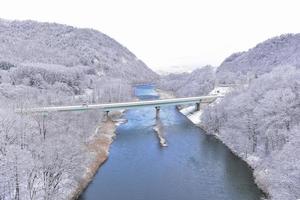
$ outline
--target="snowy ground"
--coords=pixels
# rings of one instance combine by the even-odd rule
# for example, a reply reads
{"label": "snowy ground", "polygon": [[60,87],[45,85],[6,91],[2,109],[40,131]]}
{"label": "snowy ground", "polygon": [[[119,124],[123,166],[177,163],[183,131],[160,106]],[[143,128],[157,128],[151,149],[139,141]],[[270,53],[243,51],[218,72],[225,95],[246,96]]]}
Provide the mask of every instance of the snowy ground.
{"label": "snowy ground", "polygon": [[[207,106],[213,106],[214,103],[216,103],[220,102],[222,98],[220,98],[211,104],[204,104],[200,105],[200,111],[197,111],[195,105],[188,106],[180,108],[179,111],[184,115],[197,126],[201,126],[201,116],[203,112],[203,108],[204,108]],[[215,88],[207,95],[217,96],[215,95],[224,95],[224,96],[233,90],[233,88],[232,87],[224,86],[220,86]]]}

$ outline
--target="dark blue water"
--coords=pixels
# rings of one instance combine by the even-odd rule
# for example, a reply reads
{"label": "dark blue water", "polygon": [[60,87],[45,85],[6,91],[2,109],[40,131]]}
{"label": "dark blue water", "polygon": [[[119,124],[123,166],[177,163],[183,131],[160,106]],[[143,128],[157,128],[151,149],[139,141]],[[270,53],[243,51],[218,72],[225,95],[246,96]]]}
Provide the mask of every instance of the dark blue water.
{"label": "dark blue water", "polygon": [[[111,147],[110,151],[109,160],[101,167],[91,183],[80,198],[88,200],[258,200],[262,194],[255,185],[253,180],[251,171],[246,164],[235,156],[221,143],[213,137],[205,135],[202,130],[196,127],[176,110],[174,106],[162,107],[160,115],[160,122],[163,126],[163,130],[168,143],[168,147],[161,148],[153,128],[156,122],[155,117],[155,108],[150,108],[136,109],[127,111],[125,117],[129,122],[118,127],[117,132],[117,137]],[[155,98],[155,92],[153,86],[139,86],[136,90],[136,95],[144,99],[151,98]]]}

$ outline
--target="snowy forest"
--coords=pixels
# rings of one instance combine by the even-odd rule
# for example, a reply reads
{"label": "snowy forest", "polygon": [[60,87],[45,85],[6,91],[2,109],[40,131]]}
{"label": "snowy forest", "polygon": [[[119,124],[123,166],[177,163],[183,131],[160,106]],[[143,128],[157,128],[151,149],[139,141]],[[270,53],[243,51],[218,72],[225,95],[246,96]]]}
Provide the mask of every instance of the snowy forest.
{"label": "snowy forest", "polygon": [[219,84],[233,84],[242,85],[218,102],[206,107],[201,117],[202,124],[208,134],[213,134],[226,144],[233,152],[248,162],[253,169],[257,184],[268,193],[271,200],[294,200],[300,198],[300,61],[300,34],[288,34],[270,39],[245,52],[235,53],[230,56],[217,68],[210,66],[201,67],[190,73],[172,74],[160,77],[126,48],[102,33],[91,29],[81,29],[53,23],[39,23],[32,21],[14,21],[0,20],[0,168],[0,200],[14,199],[47,200],[69,198],[74,187],[80,183],[85,166],[93,159],[87,154],[85,145],[93,134],[103,117],[103,113],[95,111],[67,113],[51,113],[39,115],[16,114],[15,110],[38,106],[69,105],[89,103],[122,102],[132,100],[132,85],[140,83],[155,83],[159,89],[170,91],[176,96],[181,97],[206,95]]}
{"label": "snowy forest", "polygon": [[259,186],[265,189],[272,199],[276,200],[289,199],[298,199],[300,195],[300,161],[299,157],[300,145],[299,124],[300,126],[300,71],[293,67],[285,66],[275,68],[272,72],[263,75],[252,81],[248,87],[234,91],[223,99],[220,103],[207,107],[202,117],[202,120],[208,133],[216,135],[236,153],[241,157],[249,162],[254,169],[257,176]]}
{"label": "snowy forest", "polygon": [[190,73],[186,73],[174,74],[172,73],[161,77],[157,84],[158,87],[164,90],[169,91],[173,93],[177,96],[180,97],[184,97],[205,95],[207,94],[214,88],[215,84],[215,75],[214,68],[211,66],[206,66],[195,70]]}
{"label": "snowy forest", "polygon": [[69,199],[72,192],[80,182],[86,167],[92,158],[87,153],[85,145],[96,129],[102,119],[102,113],[96,111],[64,113],[51,113],[40,115],[15,114],[15,109],[22,109],[36,106],[65,105],[88,103],[120,102],[132,99],[132,85],[143,81],[150,82],[158,76],[124,47],[109,37],[97,31],[89,29],[79,29],[64,25],[45,23],[39,23],[31,21],[12,21],[0,20],[0,29],[0,110],[0,200],[19,199]]}
{"label": "snowy forest", "polygon": [[[233,152],[244,160],[253,168],[256,182],[267,194],[269,199],[276,200],[294,200],[300,198],[300,112],[300,34],[287,34],[270,39],[245,52],[235,53],[229,57],[217,68],[214,76],[210,76],[206,72],[193,76],[196,72],[164,76],[160,82],[160,87],[173,92],[177,96],[184,96],[185,94],[202,95],[208,94],[213,86],[202,83],[228,84],[240,85],[220,101],[205,108],[201,117],[201,125],[208,134],[213,134],[229,147]],[[167,84],[167,80],[171,80],[173,84]],[[207,71],[207,67],[203,67],[203,71]],[[189,83],[189,79],[195,80]],[[202,86],[197,86],[198,82]]]}

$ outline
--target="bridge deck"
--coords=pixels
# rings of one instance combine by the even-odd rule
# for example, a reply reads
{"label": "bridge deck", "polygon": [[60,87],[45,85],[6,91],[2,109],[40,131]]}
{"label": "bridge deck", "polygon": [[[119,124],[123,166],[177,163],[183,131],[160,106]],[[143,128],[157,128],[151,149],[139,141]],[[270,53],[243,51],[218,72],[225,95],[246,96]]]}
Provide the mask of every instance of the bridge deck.
{"label": "bridge deck", "polygon": [[167,99],[152,100],[142,101],[133,102],[119,103],[97,104],[84,105],[66,106],[41,107],[37,108],[30,108],[21,110],[21,109],[17,110],[17,112],[33,113],[40,112],[54,112],[73,111],[77,111],[92,110],[96,109],[104,111],[108,111],[125,109],[138,108],[151,106],[154,107],[158,106],[175,105],[179,105],[195,103],[209,103],[222,96],[202,96],[198,97],[177,98]]}

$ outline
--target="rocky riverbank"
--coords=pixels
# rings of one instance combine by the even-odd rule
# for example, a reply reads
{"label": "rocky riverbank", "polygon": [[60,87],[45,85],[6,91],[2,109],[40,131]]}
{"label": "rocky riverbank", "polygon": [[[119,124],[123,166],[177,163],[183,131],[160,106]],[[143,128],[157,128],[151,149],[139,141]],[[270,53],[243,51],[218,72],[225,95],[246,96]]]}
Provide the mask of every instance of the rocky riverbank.
{"label": "rocky riverbank", "polygon": [[100,122],[94,134],[87,140],[86,147],[87,154],[91,157],[91,159],[78,185],[74,191],[69,199],[77,199],[84,190],[92,180],[94,176],[97,172],[100,166],[105,163],[108,158],[109,154],[109,149],[116,135],[115,131],[118,125],[123,122],[120,118],[123,112],[111,112],[106,119]]}

